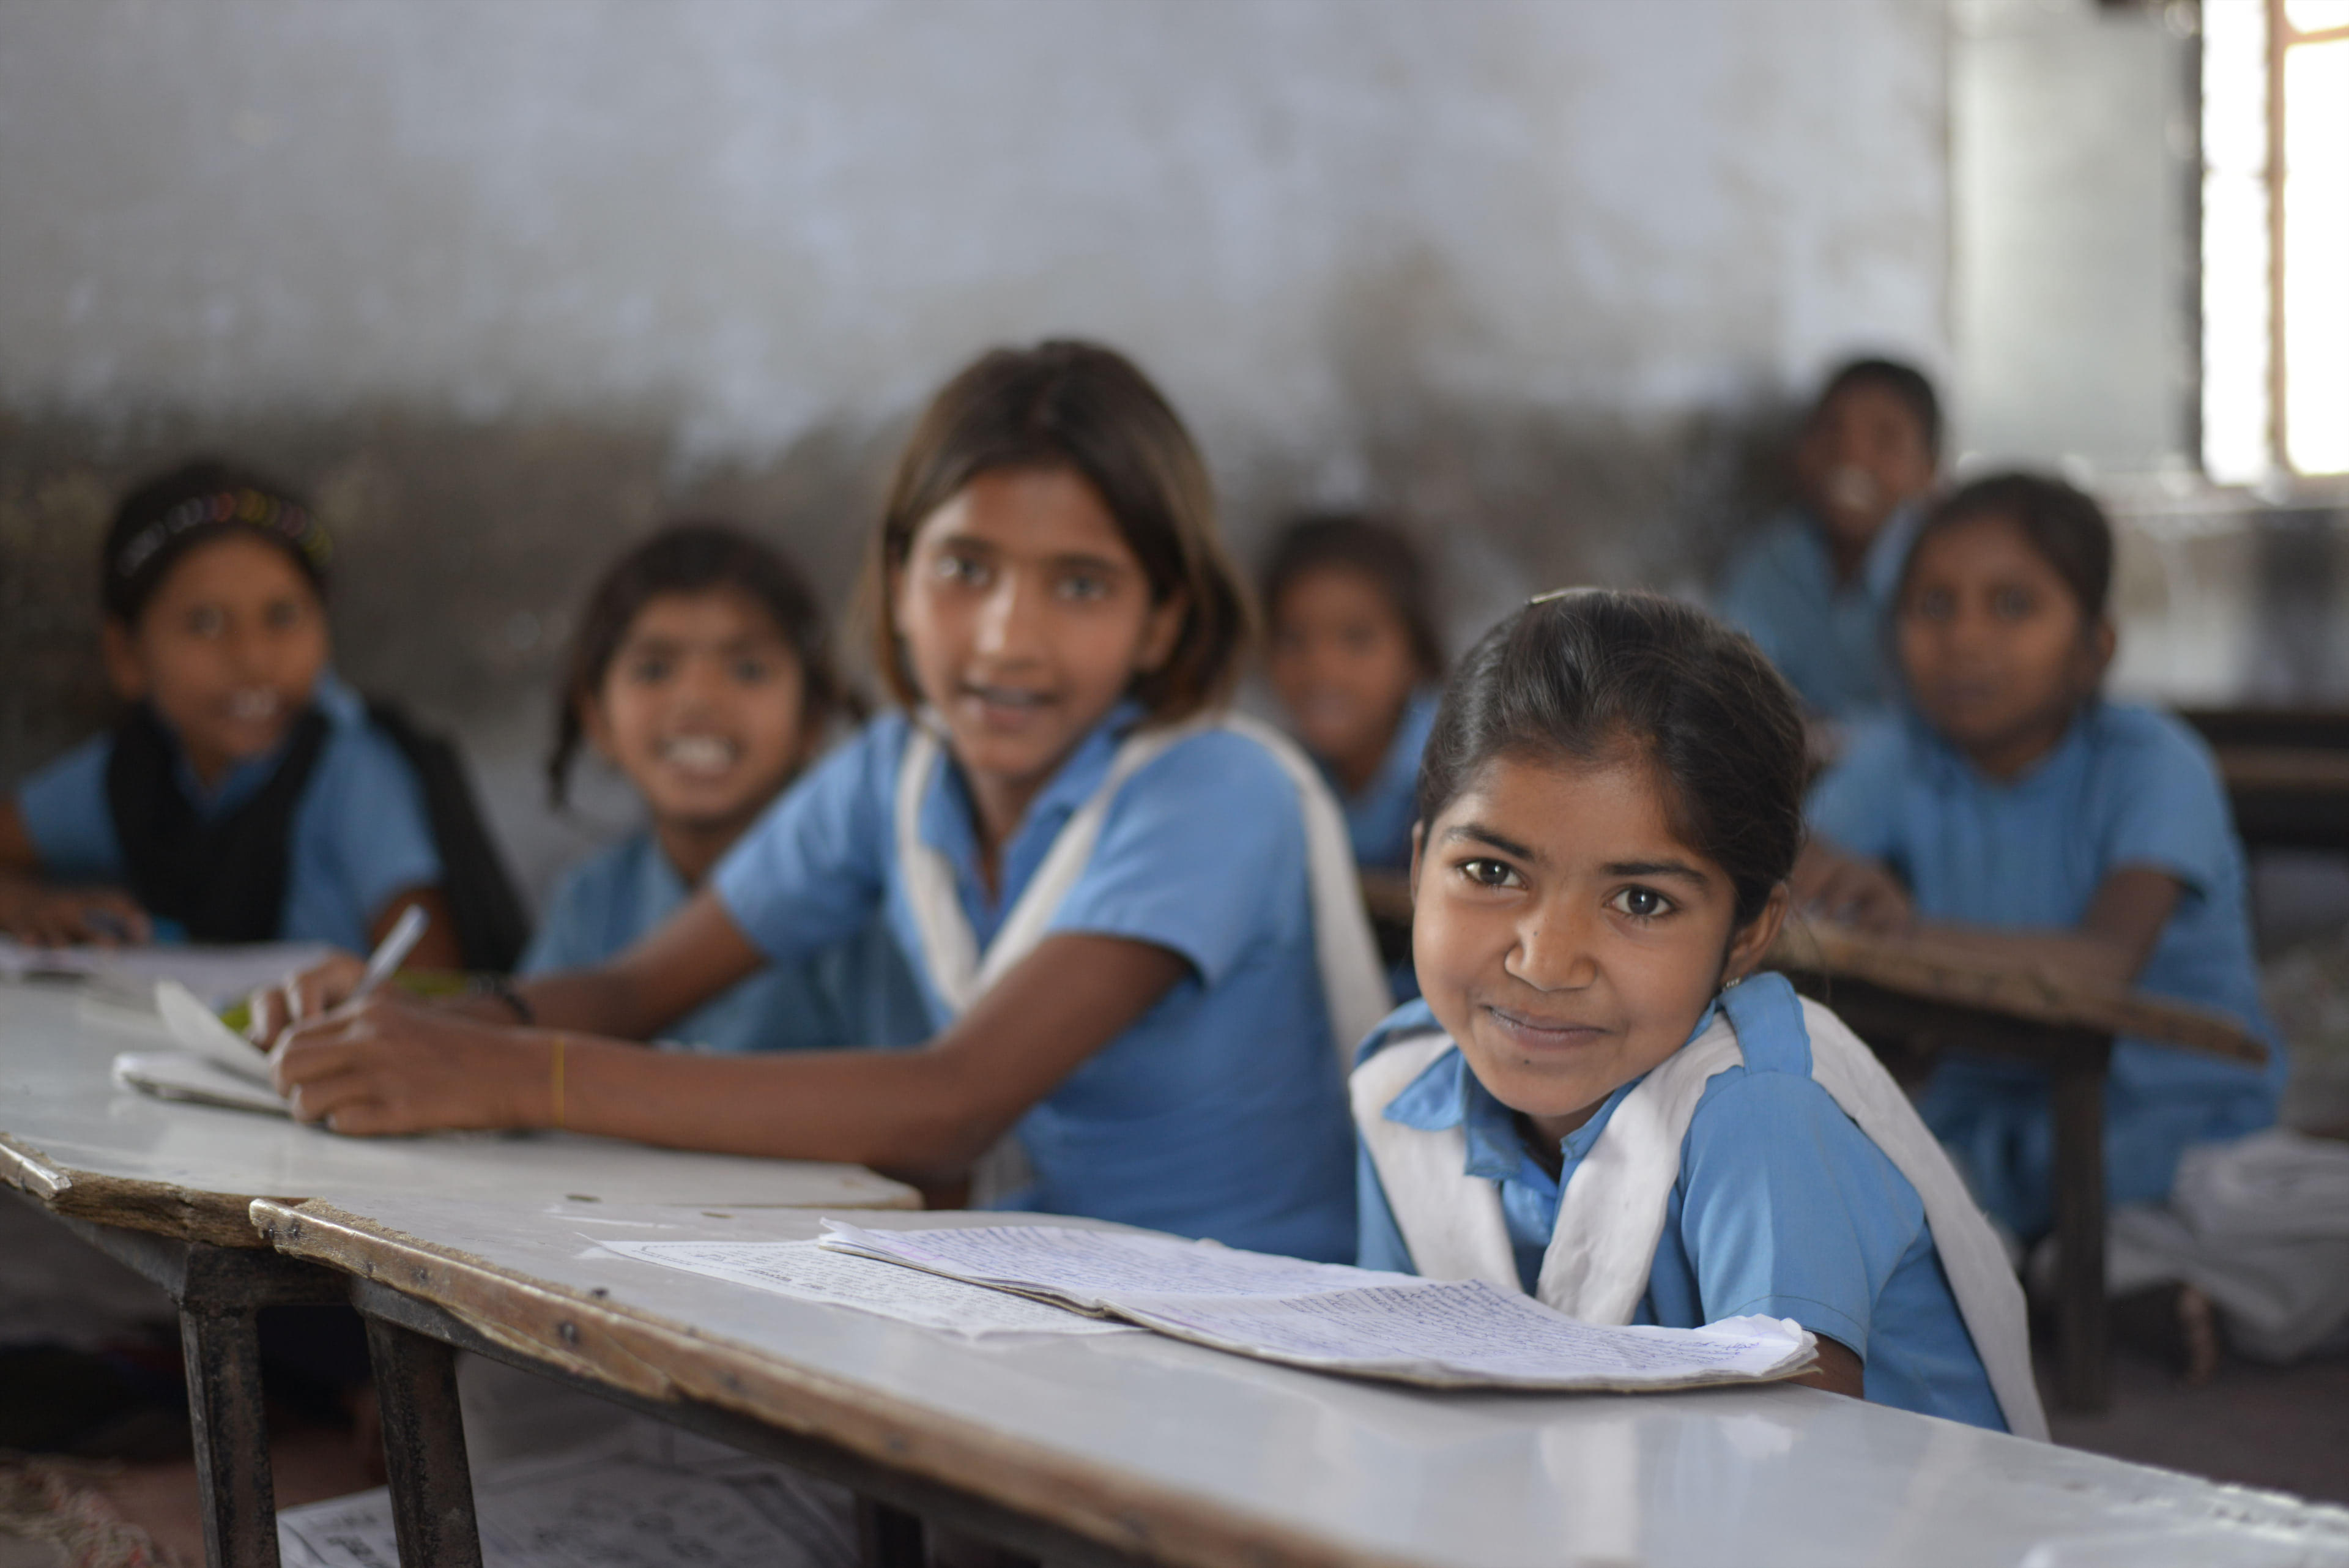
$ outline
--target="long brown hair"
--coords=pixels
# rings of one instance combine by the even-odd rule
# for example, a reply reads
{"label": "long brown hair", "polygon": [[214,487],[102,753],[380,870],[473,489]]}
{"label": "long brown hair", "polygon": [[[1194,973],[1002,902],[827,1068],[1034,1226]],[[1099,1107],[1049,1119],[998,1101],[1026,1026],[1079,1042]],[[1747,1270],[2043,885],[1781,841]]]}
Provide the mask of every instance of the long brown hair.
{"label": "long brown hair", "polygon": [[1254,607],[1219,535],[1211,482],[1193,439],[1168,401],[1132,361],[1106,347],[1077,340],[1049,340],[1029,348],[991,349],[961,370],[932,399],[900,456],[868,556],[866,590],[876,667],[893,696],[910,708],[922,701],[904,656],[888,585],[924,522],[981,473],[1007,469],[1052,467],[1072,470],[1092,487],[1144,570],[1154,603],[1183,596],[1186,608],[1175,646],[1162,667],[1137,679],[1133,691],[1158,722],[1179,720],[1224,701],[1238,675],[1254,629]]}

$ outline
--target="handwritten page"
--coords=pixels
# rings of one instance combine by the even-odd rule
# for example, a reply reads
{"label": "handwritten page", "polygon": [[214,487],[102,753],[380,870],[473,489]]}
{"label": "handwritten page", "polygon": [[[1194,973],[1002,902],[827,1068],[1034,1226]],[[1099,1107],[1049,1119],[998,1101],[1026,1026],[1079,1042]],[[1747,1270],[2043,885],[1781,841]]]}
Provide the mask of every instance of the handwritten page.
{"label": "handwritten page", "polygon": [[169,1099],[289,1116],[289,1106],[268,1084],[229,1070],[210,1059],[186,1051],[118,1053],[110,1067],[115,1084]]}
{"label": "handwritten page", "polygon": [[1017,1295],[826,1248],[815,1241],[756,1242],[613,1241],[597,1240],[605,1250],[684,1272],[803,1300],[854,1308],[931,1329],[968,1336],[1024,1333],[1089,1334],[1132,1332],[1128,1325],[1082,1315]]}
{"label": "handwritten page", "polygon": [[[817,1568],[854,1560],[854,1542],[844,1496],[775,1464],[740,1459],[729,1464],[664,1465],[627,1453],[604,1453],[493,1467],[475,1476],[477,1517],[485,1568],[666,1568],[683,1563],[711,1568]],[[278,1516],[281,1559],[287,1568],[380,1568],[399,1562],[388,1490],[380,1489],[284,1511]]]}
{"label": "handwritten page", "polygon": [[1120,1318],[1203,1345],[1290,1365],[1435,1386],[1638,1391],[1768,1380],[1800,1374],[1816,1359],[1816,1338],[1792,1321],[1741,1317],[1697,1330],[1587,1324],[1568,1318],[1532,1299],[1478,1282],[1444,1282],[1279,1258],[1156,1235],[1031,1226],[880,1232],[826,1220],[825,1247]]}

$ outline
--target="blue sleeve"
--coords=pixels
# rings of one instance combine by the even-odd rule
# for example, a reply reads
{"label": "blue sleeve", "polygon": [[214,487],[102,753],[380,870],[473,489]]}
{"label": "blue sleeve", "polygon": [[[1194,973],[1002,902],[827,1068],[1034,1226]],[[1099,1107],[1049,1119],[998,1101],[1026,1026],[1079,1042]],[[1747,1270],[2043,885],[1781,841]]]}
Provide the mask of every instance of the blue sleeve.
{"label": "blue sleeve", "polygon": [[1309,922],[1302,819],[1295,784],[1258,743],[1230,732],[1211,731],[1181,742],[1132,776],[1112,804],[1092,858],[1049,925],[1053,931],[1084,931],[1128,938],[1168,949],[1188,960],[1206,985],[1217,983],[1271,938],[1291,935],[1282,921]]}
{"label": "blue sleeve", "polygon": [[85,742],[33,774],[20,785],[15,801],[26,832],[40,859],[43,874],[56,880],[69,882],[118,880],[126,874],[108,802],[105,776],[111,752],[111,738],[101,735]]}
{"label": "blue sleeve", "polygon": [[1371,1156],[1357,1137],[1357,1166],[1358,1246],[1356,1263],[1361,1268],[1415,1274],[1417,1270],[1396,1223]]}
{"label": "blue sleeve", "polygon": [[[307,860],[341,891],[364,933],[398,893],[440,884],[443,875],[419,782],[395,743],[368,723],[338,732],[332,750],[305,791],[295,828],[294,854],[297,862]],[[307,880],[297,864],[296,881]]]}
{"label": "blue sleeve", "polygon": [[1747,1314],[1791,1319],[1866,1357],[1875,1302],[1924,1221],[1921,1201],[1905,1179],[1814,1079],[1790,1073],[1731,1071],[1712,1080],[1693,1117],[1682,1150],[1681,1240],[1694,1269],[1704,1322]]}
{"label": "blue sleeve", "polygon": [[2206,896],[2241,878],[2242,869],[2229,804],[2213,761],[2197,739],[2171,729],[2168,722],[2145,712],[2147,728],[2139,742],[2118,750],[2102,782],[2112,793],[2106,804],[2099,858],[2106,872],[2129,867],[2157,869],[2175,876],[2197,895]]}
{"label": "blue sleeve", "polygon": [[610,955],[597,938],[602,922],[595,895],[596,872],[605,857],[598,855],[571,867],[562,878],[514,971],[519,977],[593,966]]}
{"label": "blue sleeve", "polygon": [[1779,618],[1771,585],[1778,571],[1775,548],[1776,538],[1775,529],[1755,539],[1732,559],[1714,599],[1713,608],[1719,617],[1753,639],[1774,666],[1783,668],[1789,651],[1776,624]]}
{"label": "blue sleeve", "polygon": [[790,962],[836,943],[867,925],[884,897],[890,851],[892,794],[905,732],[902,719],[877,720],[821,762],[775,802],[719,862],[709,884],[745,937],[772,960]]}
{"label": "blue sleeve", "polygon": [[1882,860],[1897,859],[1902,840],[1901,799],[1908,774],[1908,744],[1901,720],[1884,719],[1855,724],[1844,755],[1813,787],[1805,810],[1808,826],[1816,836],[1850,854]]}

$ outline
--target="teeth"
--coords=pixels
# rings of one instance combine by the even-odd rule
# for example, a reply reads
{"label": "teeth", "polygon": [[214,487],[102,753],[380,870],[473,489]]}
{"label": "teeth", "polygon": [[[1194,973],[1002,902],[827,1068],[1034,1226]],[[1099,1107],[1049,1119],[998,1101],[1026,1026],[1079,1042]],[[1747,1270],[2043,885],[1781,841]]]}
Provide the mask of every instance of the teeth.
{"label": "teeth", "polygon": [[229,700],[228,706],[231,715],[238,720],[255,721],[270,718],[279,711],[281,705],[278,694],[274,691],[254,690],[235,692]]}
{"label": "teeth", "polygon": [[730,768],[739,757],[740,748],[736,742],[718,737],[694,735],[676,737],[662,742],[658,750],[661,759],[688,772],[719,774]]}

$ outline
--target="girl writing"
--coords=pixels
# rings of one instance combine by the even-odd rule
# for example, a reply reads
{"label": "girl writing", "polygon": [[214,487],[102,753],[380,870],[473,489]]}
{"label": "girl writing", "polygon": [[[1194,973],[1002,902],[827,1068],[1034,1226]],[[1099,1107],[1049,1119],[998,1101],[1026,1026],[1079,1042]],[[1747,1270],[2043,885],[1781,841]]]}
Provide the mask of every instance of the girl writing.
{"label": "girl writing", "polygon": [[[1816,786],[1809,812],[1815,841],[1795,882],[1799,897],[1827,916],[1882,929],[1928,929],[1942,942],[2138,988],[2228,1012],[2271,1045],[2263,1071],[2139,1040],[2116,1042],[2106,1087],[2106,1190],[2116,1204],[2164,1199],[2188,1147],[2250,1133],[2273,1123],[2286,1062],[2259,1004],[2241,856],[2219,775],[2203,744],[2179,722],[2148,709],[2103,701],[2097,692],[2116,641],[2106,610],[2112,567],[2111,528],[2094,500],[2059,481],[2012,473],[1969,484],[1940,504],[1919,535],[1902,576],[1894,630],[1910,711],[1856,732],[1847,756]],[[2046,1076],[2032,1066],[1949,1053],[1919,1099],[1924,1119],[1961,1160],[1984,1207],[2026,1241],[2050,1230],[2054,1127]]]}
{"label": "girl writing", "polygon": [[324,597],[330,541],[315,515],[285,490],[241,469],[199,461],[148,483],[121,503],[107,535],[101,558],[102,649],[109,681],[129,708],[119,725],[36,774],[0,809],[0,932],[38,942],[143,940],[158,936],[209,942],[303,940],[366,949],[412,903],[434,917],[410,961],[447,969],[463,964],[424,781],[398,732],[333,674]]}
{"label": "girl writing", "polygon": [[1834,1013],[1795,996],[1782,976],[1754,973],[1783,920],[1801,828],[1804,736],[1794,697],[1752,642],[1693,609],[1652,597],[1587,591],[1538,598],[1488,634],[1452,679],[1422,767],[1413,864],[1414,955],[1424,998],[1400,1010],[1365,1044],[1351,1091],[1361,1143],[1361,1263],[1436,1277],[1485,1279],[1590,1321],[1692,1326],[1745,1313],[1795,1319],[1820,1337],[1818,1386],[1995,1428],[2045,1435],[2030,1375],[2022,1293],[1992,1231],[1895,1084]]}
{"label": "girl writing", "polygon": [[[587,967],[621,953],[673,914],[776,795],[809,763],[833,720],[852,711],[850,697],[833,670],[815,599],[793,566],[773,551],[722,523],[687,523],[667,527],[616,562],[592,594],[571,650],[547,774],[554,805],[564,805],[571,767],[583,742],[624,774],[644,800],[650,825],[571,870],[560,887],[520,968],[525,975]],[[927,1037],[929,1025],[904,960],[877,919],[854,937],[800,962],[771,964],[676,1023],[670,1033],[699,1047],[725,1051],[911,1044]]]}
{"label": "girl writing", "polygon": [[[1205,467],[1174,410],[1130,362],[1098,346],[1059,342],[988,354],[948,382],[923,415],[899,463],[872,549],[878,662],[905,711],[875,721],[781,797],[670,920],[605,965],[528,980],[504,1028],[487,1023],[488,1000],[437,1012],[394,1000],[325,1013],[351,983],[347,961],[314,972],[295,988],[276,1072],[301,1116],[350,1133],[557,1125],[692,1148],[860,1162],[935,1182],[962,1172],[1016,1125],[1034,1177],[1009,1203],[1123,1220],[1315,1259],[1351,1251],[1344,1115],[1334,1043],[1375,1021],[1383,992],[1334,808],[1307,763],[1269,732],[1216,715],[1248,639],[1248,603],[1218,541]],[[881,911],[921,982],[934,1033],[920,1050],[733,1056],[647,1053],[625,1043],[647,1037],[769,963],[797,961],[859,929]]]}

